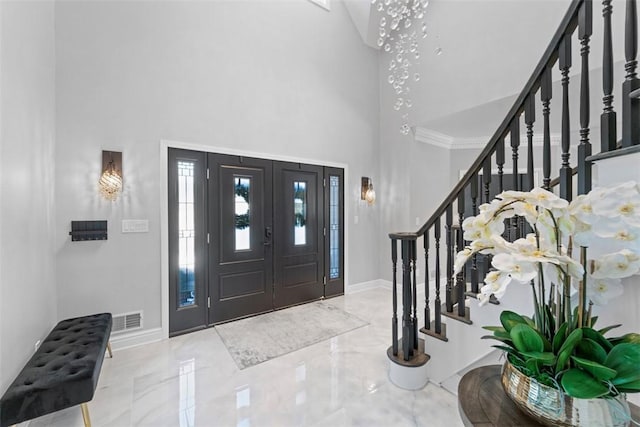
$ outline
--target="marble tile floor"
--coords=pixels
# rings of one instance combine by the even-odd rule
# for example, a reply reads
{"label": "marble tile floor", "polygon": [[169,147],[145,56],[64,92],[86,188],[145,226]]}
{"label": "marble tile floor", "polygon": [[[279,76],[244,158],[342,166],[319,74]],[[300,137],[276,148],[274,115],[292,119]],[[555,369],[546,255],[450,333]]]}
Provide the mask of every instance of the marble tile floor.
{"label": "marble tile floor", "polygon": [[[389,328],[391,292],[385,289],[374,289],[331,299],[327,301],[367,321],[369,325],[243,370],[237,368],[214,327],[204,330],[155,343],[114,352],[114,359],[105,359],[94,399],[88,404],[93,427],[161,426],[182,427],[328,426],[415,426],[454,427],[462,425],[458,413],[456,396],[430,383],[423,389],[415,392],[399,389],[388,381],[388,362],[386,350],[390,343]],[[80,407],[75,407],[26,422],[21,426],[83,427]]]}

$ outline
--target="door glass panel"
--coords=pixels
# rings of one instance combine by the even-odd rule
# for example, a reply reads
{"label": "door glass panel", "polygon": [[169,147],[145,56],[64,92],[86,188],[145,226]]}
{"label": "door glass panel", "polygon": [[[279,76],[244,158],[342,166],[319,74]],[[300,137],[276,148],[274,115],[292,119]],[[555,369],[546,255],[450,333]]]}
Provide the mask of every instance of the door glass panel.
{"label": "door glass panel", "polygon": [[182,161],[177,161],[178,173],[178,239],[179,261],[178,306],[182,307],[194,305],[196,297],[195,292],[195,248],[194,203],[194,172],[195,166],[194,162]]}
{"label": "door glass panel", "polygon": [[236,251],[245,250],[250,250],[250,195],[251,177],[235,177],[235,247]]}
{"label": "door glass panel", "polygon": [[294,245],[305,245],[306,243],[307,199],[306,182],[304,181],[294,181]]}
{"label": "door glass panel", "polygon": [[340,176],[331,175],[329,185],[330,194],[329,195],[329,232],[329,254],[330,258],[329,275],[330,279],[335,279],[340,277],[340,215],[339,216],[340,208],[339,204],[340,200]]}

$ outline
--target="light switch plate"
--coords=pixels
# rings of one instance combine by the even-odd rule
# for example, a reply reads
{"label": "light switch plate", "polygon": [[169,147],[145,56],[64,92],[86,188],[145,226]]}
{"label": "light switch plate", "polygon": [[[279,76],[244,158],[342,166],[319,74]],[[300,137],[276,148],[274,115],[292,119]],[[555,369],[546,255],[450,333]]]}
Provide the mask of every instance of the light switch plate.
{"label": "light switch plate", "polygon": [[149,231],[149,221],[146,219],[126,219],[122,221],[122,233],[145,233]]}

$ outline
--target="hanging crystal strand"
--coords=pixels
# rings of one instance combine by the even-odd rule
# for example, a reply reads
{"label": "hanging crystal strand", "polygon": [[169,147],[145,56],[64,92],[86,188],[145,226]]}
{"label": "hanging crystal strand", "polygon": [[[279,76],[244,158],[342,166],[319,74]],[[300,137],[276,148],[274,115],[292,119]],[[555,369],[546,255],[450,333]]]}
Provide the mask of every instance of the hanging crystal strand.
{"label": "hanging crystal strand", "polygon": [[[429,4],[428,0],[372,0],[371,2],[381,15],[378,28],[377,46],[390,56],[387,81],[393,89],[396,97],[393,106],[394,110],[401,113],[402,121],[400,129],[401,134],[408,135],[411,129],[409,122],[409,110],[412,106],[412,101],[410,97],[410,81],[419,82],[420,74],[416,72],[411,76],[411,67],[418,63],[420,56],[418,41],[419,34],[424,38],[427,34],[427,27],[424,18],[426,9]],[[415,29],[414,21],[422,21],[421,30]]]}

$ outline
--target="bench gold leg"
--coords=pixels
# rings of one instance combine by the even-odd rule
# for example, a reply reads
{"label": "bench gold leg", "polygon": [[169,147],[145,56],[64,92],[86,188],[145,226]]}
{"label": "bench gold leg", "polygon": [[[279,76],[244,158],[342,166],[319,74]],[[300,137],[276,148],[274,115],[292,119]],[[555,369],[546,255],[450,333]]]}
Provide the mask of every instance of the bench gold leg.
{"label": "bench gold leg", "polygon": [[85,427],[91,427],[91,423],[89,414],[88,405],[87,403],[80,404]]}
{"label": "bench gold leg", "polygon": [[113,358],[111,346],[110,342],[107,343],[107,348],[110,358]]}

